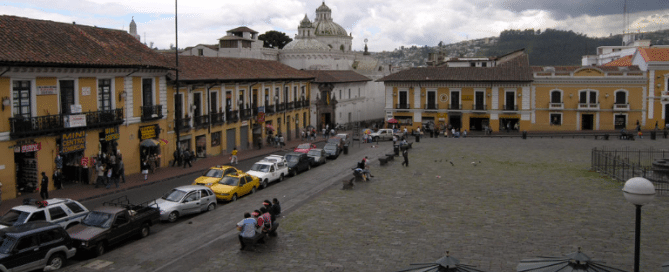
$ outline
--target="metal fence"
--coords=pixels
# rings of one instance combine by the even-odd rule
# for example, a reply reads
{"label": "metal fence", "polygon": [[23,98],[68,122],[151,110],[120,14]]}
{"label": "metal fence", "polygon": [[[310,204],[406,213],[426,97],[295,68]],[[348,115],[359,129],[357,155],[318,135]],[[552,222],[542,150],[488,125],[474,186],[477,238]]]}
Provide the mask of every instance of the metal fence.
{"label": "metal fence", "polygon": [[653,163],[664,159],[669,161],[669,150],[648,148],[644,150],[632,149],[627,148],[620,150],[601,148],[603,149],[593,148],[591,158],[591,170],[618,180],[624,182],[634,177],[645,177],[654,184],[657,195],[669,195],[669,172],[654,166]]}

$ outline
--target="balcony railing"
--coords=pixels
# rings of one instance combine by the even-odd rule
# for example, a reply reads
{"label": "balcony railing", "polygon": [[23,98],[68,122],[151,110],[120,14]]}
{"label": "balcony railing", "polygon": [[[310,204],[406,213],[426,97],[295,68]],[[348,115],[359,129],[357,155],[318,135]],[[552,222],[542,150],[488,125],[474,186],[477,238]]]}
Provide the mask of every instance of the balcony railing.
{"label": "balcony railing", "polygon": [[30,137],[56,133],[60,133],[72,129],[94,129],[104,127],[109,127],[122,124],[124,120],[123,117],[123,108],[100,111],[91,111],[82,113],[86,119],[86,127],[65,127],[65,118],[69,115],[61,115],[63,114],[32,117],[15,117],[9,118],[10,126],[10,138],[17,138]]}
{"label": "balcony railing", "polygon": [[410,109],[410,105],[408,104],[397,104],[396,107],[396,109]]}
{"label": "balcony railing", "polygon": [[265,113],[268,114],[272,114],[276,112],[275,110],[275,106],[273,105],[267,105],[266,103],[265,109]]}
{"label": "balcony railing", "polygon": [[439,109],[438,106],[438,104],[434,103],[429,103],[424,105],[424,109],[429,110],[435,110]]}
{"label": "balcony railing", "polygon": [[295,108],[298,109],[303,107],[303,101],[297,101],[293,102],[295,103]]}
{"label": "balcony railing", "polygon": [[618,110],[623,111],[621,110],[629,111],[630,109],[630,105],[628,104],[621,104],[615,103],[617,104],[613,104],[613,110]]}
{"label": "balcony railing", "polygon": [[189,117],[183,117],[178,120],[175,120],[175,127],[176,127],[180,130],[186,130],[191,128],[190,123],[191,118]]}
{"label": "balcony railing", "polygon": [[549,109],[553,110],[564,109],[564,103],[560,102],[559,103],[555,103],[551,102],[550,104],[549,102]]}
{"label": "balcony railing", "polygon": [[142,106],[141,109],[141,120],[143,121],[147,121],[159,119],[163,118],[162,111],[162,105],[152,105],[148,106]]}
{"label": "balcony railing", "polygon": [[222,113],[214,113],[210,114],[211,120],[212,125],[219,125],[224,123],[225,121],[225,114],[221,112]]}
{"label": "balcony railing", "polygon": [[285,110],[286,108],[286,103],[281,103],[277,104],[276,110],[277,112],[281,112]]}
{"label": "balcony railing", "polygon": [[294,103],[295,102],[290,102],[286,103],[286,106],[287,110],[291,110],[295,108]]}
{"label": "balcony railing", "polygon": [[255,106],[251,108],[252,112],[252,116],[257,116],[259,111],[259,110],[257,106]]}
{"label": "balcony railing", "polygon": [[462,110],[462,104],[449,104],[448,109],[451,110]]}
{"label": "balcony railing", "polygon": [[236,110],[232,110],[234,111],[228,111],[226,114],[226,121],[229,123],[233,123],[238,121],[239,119],[238,115],[238,111]]}
{"label": "balcony railing", "polygon": [[503,108],[503,110],[508,111],[518,111],[518,106],[516,105],[504,105]]}
{"label": "balcony railing", "polygon": [[194,123],[194,127],[200,127],[207,126],[209,123],[210,116],[208,115],[198,115],[200,116],[195,116],[193,117]]}
{"label": "balcony railing", "polygon": [[485,104],[474,104],[472,107],[473,110],[482,111],[488,110],[487,109],[487,108]]}
{"label": "balcony railing", "polygon": [[241,110],[240,111],[240,116],[241,120],[249,120],[251,118],[252,114],[252,110],[250,109],[243,109]]}
{"label": "balcony railing", "polygon": [[578,105],[578,109],[581,110],[599,110],[599,103],[579,103]]}

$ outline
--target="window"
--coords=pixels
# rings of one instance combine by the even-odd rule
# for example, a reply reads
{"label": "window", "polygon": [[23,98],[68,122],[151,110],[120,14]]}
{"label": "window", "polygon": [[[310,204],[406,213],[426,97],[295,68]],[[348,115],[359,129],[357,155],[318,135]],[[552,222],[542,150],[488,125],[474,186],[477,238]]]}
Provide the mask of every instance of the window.
{"label": "window", "polygon": [[61,114],[71,114],[71,105],[75,105],[75,91],[74,80],[60,80],[59,83],[60,92]]}
{"label": "window", "polygon": [[487,63],[486,62],[482,62],[481,66],[483,67],[487,67]]}
{"label": "window", "polygon": [[179,93],[181,94],[175,95],[174,104],[175,102],[175,108],[174,112],[175,114],[175,118],[178,114],[181,118],[183,115],[183,94]]}
{"label": "window", "polygon": [[558,126],[561,125],[561,120],[562,114],[558,113],[551,113],[550,116],[550,125],[554,125]]}
{"label": "window", "polygon": [[56,206],[48,209],[51,219],[51,220],[55,220],[66,217],[67,215],[65,211],[60,207]]}
{"label": "window", "polygon": [[85,210],[80,205],[74,202],[70,202],[65,204],[72,212],[76,214],[77,213],[83,212]]}
{"label": "window", "polygon": [[21,251],[30,249],[37,246],[37,236],[35,235],[31,235],[24,237],[19,240],[16,247],[16,250]]}
{"label": "window", "polygon": [[361,97],[361,91],[359,87],[358,90],[358,97]]}
{"label": "window", "polygon": [[561,92],[557,90],[553,90],[552,92],[551,90],[551,103],[561,103]]}
{"label": "window", "polygon": [[505,94],[505,110],[515,110],[515,92],[511,91],[506,91]]}
{"label": "window", "polygon": [[212,147],[216,146],[220,146],[221,140],[221,132],[215,132],[211,134],[211,145]]}
{"label": "window", "polygon": [[351,99],[351,89],[348,89],[348,98]]}
{"label": "window", "polygon": [[112,109],[112,105],[111,84],[111,80],[109,79],[100,79],[98,82],[98,102],[99,110],[107,111]]}
{"label": "window", "polygon": [[476,65],[473,61],[471,64],[470,62],[470,67],[476,67]]}
{"label": "window", "polygon": [[26,221],[28,222],[39,221],[46,221],[46,218],[45,213],[42,209],[42,211],[38,211],[32,214],[30,218]]}
{"label": "window", "polygon": [[153,80],[150,78],[144,78],[146,79],[142,79],[142,88],[143,106],[153,106]]}
{"label": "window", "polygon": [[615,92],[615,104],[627,104],[627,100],[626,102],[627,95],[625,91],[619,91]]}
{"label": "window", "polygon": [[205,189],[201,190],[200,189],[200,193],[201,197],[206,197],[210,195],[209,191],[207,190],[203,190]]}
{"label": "window", "polygon": [[296,100],[298,96],[297,91],[297,86],[294,86],[293,93],[293,99],[291,100],[295,101]]}
{"label": "window", "polygon": [[54,229],[50,230],[39,233],[39,243],[42,245],[56,241],[61,240],[63,236],[61,231],[57,229]]}
{"label": "window", "polygon": [[20,117],[31,118],[31,81],[13,81],[13,113],[14,117]]}
{"label": "window", "polygon": [[204,50],[202,49],[198,49],[198,54],[197,52],[198,56],[203,56],[204,54]]}
{"label": "window", "polygon": [[116,219],[114,223],[114,225],[121,225],[125,224],[129,222],[129,220],[126,213],[122,213],[118,214]]}
{"label": "window", "polygon": [[342,97],[342,90],[339,90],[339,98],[341,101]]}
{"label": "window", "polygon": [[597,92],[593,90],[585,90],[579,92],[579,103],[584,104],[596,104],[597,102]]}

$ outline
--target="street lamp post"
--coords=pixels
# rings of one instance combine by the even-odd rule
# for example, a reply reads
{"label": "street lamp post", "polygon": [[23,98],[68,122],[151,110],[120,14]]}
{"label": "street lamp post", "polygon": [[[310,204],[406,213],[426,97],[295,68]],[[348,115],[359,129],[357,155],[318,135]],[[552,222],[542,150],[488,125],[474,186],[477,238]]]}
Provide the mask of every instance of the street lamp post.
{"label": "street lamp post", "polygon": [[635,177],[627,180],[623,188],[623,193],[628,202],[633,203],[636,207],[635,237],[634,272],[639,272],[640,246],[640,234],[641,212],[641,207],[653,200],[655,193],[655,189],[651,181],[641,177]]}

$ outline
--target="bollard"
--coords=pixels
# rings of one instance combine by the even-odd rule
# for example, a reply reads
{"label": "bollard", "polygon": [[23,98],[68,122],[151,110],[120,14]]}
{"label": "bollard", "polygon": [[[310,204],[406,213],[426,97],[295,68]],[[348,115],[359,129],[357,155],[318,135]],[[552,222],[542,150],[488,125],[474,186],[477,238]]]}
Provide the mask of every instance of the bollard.
{"label": "bollard", "polygon": [[527,131],[523,131],[522,134],[522,139],[526,139],[527,137]]}
{"label": "bollard", "polygon": [[343,153],[346,155],[348,155],[348,151],[349,147],[348,145],[345,145],[343,149]]}
{"label": "bollard", "polygon": [[654,130],[650,132],[651,141],[652,140],[656,140],[656,130],[655,132]]}
{"label": "bollard", "polygon": [[399,145],[395,145],[394,144],[393,149],[395,156],[399,156]]}

